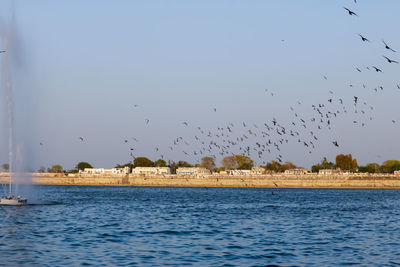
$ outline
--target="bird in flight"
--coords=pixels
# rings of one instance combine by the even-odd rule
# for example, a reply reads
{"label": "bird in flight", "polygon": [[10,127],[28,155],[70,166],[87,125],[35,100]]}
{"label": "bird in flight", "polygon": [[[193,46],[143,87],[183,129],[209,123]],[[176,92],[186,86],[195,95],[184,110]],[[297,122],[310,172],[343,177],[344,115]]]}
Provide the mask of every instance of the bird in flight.
{"label": "bird in flight", "polygon": [[337,147],[339,147],[338,142],[336,141],[331,142]]}
{"label": "bird in flight", "polygon": [[375,70],[377,72],[382,72],[382,70],[374,66],[372,66]]}
{"label": "bird in flight", "polygon": [[388,45],[384,40],[382,40],[383,44],[384,44],[386,49],[393,51],[391,52],[397,52],[394,50],[389,46]]}
{"label": "bird in flight", "polygon": [[3,50],[1,51],[0,52],[1,53],[5,53],[7,51]]}
{"label": "bird in flight", "polygon": [[79,138],[83,143],[84,139],[83,137],[79,137]]}
{"label": "bird in flight", "polygon": [[349,15],[353,16],[352,15],[358,16],[356,13],[345,7],[343,7],[344,9],[348,11]]}
{"label": "bird in flight", "polygon": [[390,63],[398,63],[396,64],[400,63],[396,61],[389,58],[385,56],[382,56]]}
{"label": "bird in flight", "polygon": [[361,38],[363,42],[368,41],[366,42],[370,42],[370,40],[360,34],[358,34]]}

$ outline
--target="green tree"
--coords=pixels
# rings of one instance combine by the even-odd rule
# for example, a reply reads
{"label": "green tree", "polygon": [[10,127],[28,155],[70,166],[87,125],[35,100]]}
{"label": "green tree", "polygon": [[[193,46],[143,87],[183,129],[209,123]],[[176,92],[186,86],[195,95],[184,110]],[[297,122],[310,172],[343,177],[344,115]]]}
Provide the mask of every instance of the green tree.
{"label": "green tree", "polygon": [[355,158],[353,159],[351,154],[346,155],[342,154],[340,154],[336,156],[336,166],[342,170],[350,171],[354,172],[357,171],[358,167],[357,161]]}
{"label": "green tree", "polygon": [[178,161],[177,166],[180,167],[192,167],[194,166],[189,163],[185,161]]}
{"label": "green tree", "polygon": [[132,170],[134,168],[132,163],[127,163],[122,165],[118,164],[114,167],[116,168],[123,168],[128,167]]}
{"label": "green tree", "polygon": [[221,167],[223,166],[217,168],[217,172],[220,173],[221,171],[225,171],[225,167]]}
{"label": "green tree", "polygon": [[9,171],[9,164],[7,163],[5,163],[1,165],[4,171]]}
{"label": "green tree", "polygon": [[358,171],[364,173],[379,173],[381,168],[379,164],[375,163],[370,163],[365,166],[359,166]]}
{"label": "green tree", "polygon": [[286,161],[285,163],[280,166],[280,170],[278,171],[283,172],[287,170],[294,169],[296,168],[296,165],[289,161]]}
{"label": "green tree", "polygon": [[272,161],[268,163],[267,164],[265,168],[266,170],[274,172],[280,172],[281,170],[281,164],[279,162],[275,161]]}
{"label": "green tree", "polygon": [[241,155],[235,155],[236,160],[238,164],[238,169],[243,170],[250,170],[253,166],[253,161],[250,157]]}
{"label": "green tree", "polygon": [[239,165],[238,164],[237,160],[235,156],[227,156],[222,159],[221,163],[225,169],[226,170],[230,170],[237,169]]}
{"label": "green tree", "polygon": [[311,172],[316,173],[320,172],[319,171],[319,170],[324,169],[320,163],[317,164],[312,166],[311,168]]}
{"label": "green tree", "polygon": [[85,168],[93,168],[92,165],[87,162],[79,162],[75,167],[75,169],[83,171]]}
{"label": "green tree", "polygon": [[370,163],[366,165],[368,169],[368,172],[371,173],[379,173],[381,170],[381,168],[379,164],[375,163]]}
{"label": "green tree", "polygon": [[325,156],[321,162],[321,167],[324,169],[333,169],[335,168],[335,164],[333,162],[329,162]]}
{"label": "green tree", "polygon": [[167,165],[166,161],[162,159],[158,159],[158,160],[154,162],[154,165],[157,167],[167,167]]}
{"label": "green tree", "polygon": [[209,170],[212,172],[214,172],[216,168],[215,159],[212,157],[203,157],[201,161],[201,165],[200,166]]}
{"label": "green tree", "polygon": [[178,164],[176,162],[172,161],[168,161],[168,165],[170,169],[171,174],[176,174],[176,169],[178,168]]}
{"label": "green tree", "polygon": [[321,161],[321,163],[316,164],[312,166],[311,171],[315,173],[319,172],[319,170],[324,169],[334,169],[336,167],[334,163],[329,161],[328,161],[326,157],[324,157]]}
{"label": "green tree", "polygon": [[48,169],[48,172],[51,173],[59,173],[63,172],[63,167],[61,165],[55,164],[56,165],[52,165],[52,167]]}
{"label": "green tree", "polygon": [[149,159],[145,157],[136,157],[133,163],[134,168],[135,167],[154,167],[154,162]]}
{"label": "green tree", "polygon": [[185,161],[179,161],[177,162],[169,161],[168,164],[170,168],[171,174],[176,174],[176,169],[180,167],[192,167],[192,165]]}
{"label": "green tree", "polygon": [[382,171],[382,172],[387,173],[393,173],[395,171],[400,170],[400,161],[396,160],[388,160],[384,162],[383,162],[381,167]]}

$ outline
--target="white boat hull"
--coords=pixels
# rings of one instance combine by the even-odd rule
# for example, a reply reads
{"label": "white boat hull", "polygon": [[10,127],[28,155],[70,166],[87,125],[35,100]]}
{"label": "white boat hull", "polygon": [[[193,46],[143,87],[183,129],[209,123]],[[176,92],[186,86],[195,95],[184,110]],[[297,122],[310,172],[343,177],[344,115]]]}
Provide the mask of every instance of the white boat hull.
{"label": "white boat hull", "polygon": [[2,197],[0,201],[0,205],[26,205],[27,203],[27,199],[18,198],[14,197]]}

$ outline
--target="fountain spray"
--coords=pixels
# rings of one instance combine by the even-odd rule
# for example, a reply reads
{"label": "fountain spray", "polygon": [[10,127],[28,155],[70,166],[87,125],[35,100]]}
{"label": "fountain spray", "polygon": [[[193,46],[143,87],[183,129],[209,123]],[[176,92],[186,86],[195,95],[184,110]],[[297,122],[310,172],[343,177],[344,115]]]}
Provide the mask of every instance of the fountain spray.
{"label": "fountain spray", "polygon": [[15,39],[14,20],[14,13],[12,19],[7,31],[4,29],[2,29],[1,34],[3,38],[3,46],[1,55],[2,59],[2,87],[5,89],[8,115],[9,137],[9,189],[8,196],[2,197],[0,201],[0,204],[7,205],[22,205],[27,203],[27,200],[20,197],[13,196],[13,190],[12,186],[13,182],[14,163],[14,153],[13,155],[14,147],[14,119],[12,85],[12,81],[10,73],[8,59],[9,55],[8,51],[12,50],[10,46],[10,39]]}

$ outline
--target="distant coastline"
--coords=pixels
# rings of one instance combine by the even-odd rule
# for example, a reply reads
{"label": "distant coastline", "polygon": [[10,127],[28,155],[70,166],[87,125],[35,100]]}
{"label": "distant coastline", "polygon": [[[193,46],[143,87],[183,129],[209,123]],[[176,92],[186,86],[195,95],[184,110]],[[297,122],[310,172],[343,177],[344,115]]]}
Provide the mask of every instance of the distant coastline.
{"label": "distant coastline", "polygon": [[[55,173],[28,173],[15,175],[27,178],[19,180],[38,185],[66,185],[89,186],[132,186],[155,187],[215,187],[248,188],[344,188],[375,189],[400,189],[400,175],[388,174],[358,174],[336,175],[322,175],[313,173],[301,175],[276,174],[250,175],[222,175],[218,174],[206,175],[134,175],[130,174],[112,175],[91,175]],[[4,184],[8,183],[8,173],[2,172],[0,175],[0,183]]]}

